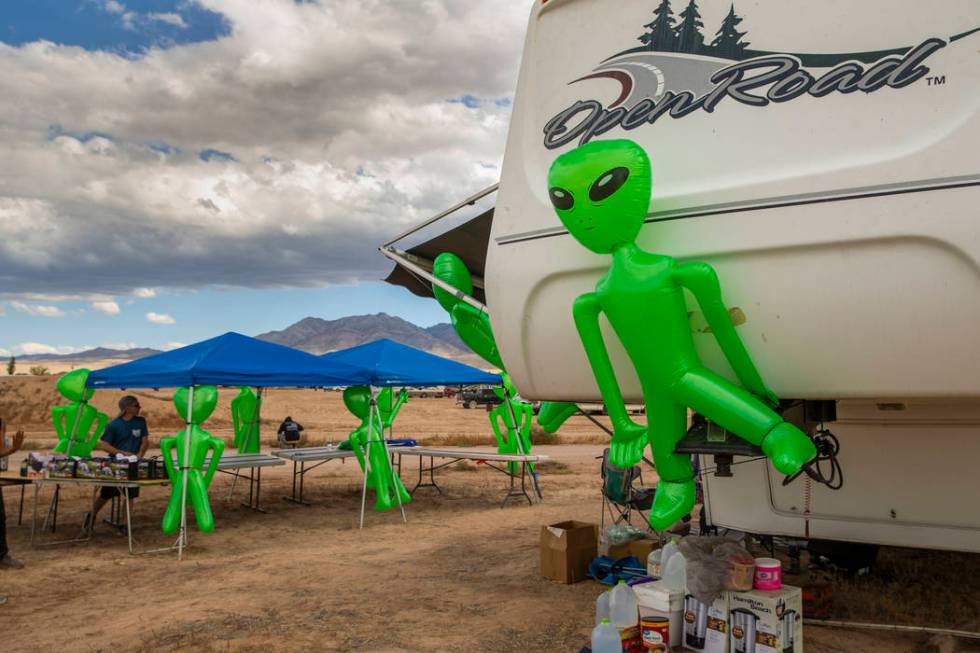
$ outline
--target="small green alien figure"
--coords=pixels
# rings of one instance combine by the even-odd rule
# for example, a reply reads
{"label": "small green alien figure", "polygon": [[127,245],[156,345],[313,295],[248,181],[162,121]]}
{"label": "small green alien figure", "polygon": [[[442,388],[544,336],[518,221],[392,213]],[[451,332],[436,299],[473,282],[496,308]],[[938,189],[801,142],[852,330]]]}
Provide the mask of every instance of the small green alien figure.
{"label": "small green alien figure", "polygon": [[[189,388],[183,386],[175,391],[173,401],[179,415],[186,421],[191,421],[190,427],[187,484],[187,499],[191,502],[199,531],[207,533],[213,532],[215,526],[207,492],[225,446],[224,442],[200,428],[199,424],[203,422],[213,413],[218,401],[218,392],[216,386],[196,386],[194,390],[192,420],[188,420]],[[173,436],[160,439],[162,454],[172,488],[171,495],[162,522],[162,531],[170,536],[180,528],[182,505],[182,466],[185,460],[185,432],[182,430]],[[212,456],[207,470],[202,467],[210,451]]]}
{"label": "small green alien figure", "polygon": [[234,440],[238,453],[242,454],[251,453],[258,453],[260,448],[259,435],[260,435],[259,416],[262,400],[250,387],[239,387],[240,392],[231,402],[231,410],[235,437]]}
{"label": "small green alien figure", "polygon": [[105,430],[108,418],[106,414],[98,411],[88,403],[94,394],[94,390],[86,390],[85,385],[90,372],[88,369],[80,368],[64,375],[58,380],[56,387],[59,393],[70,402],[66,405],[53,407],[51,411],[52,419],[59,442],[54,449],[55,452],[84,457],[90,456],[99,439]]}
{"label": "small green alien figure", "polygon": [[[762,449],[779,472],[792,475],[816,455],[815,447],[805,434],[779,417],[769,406],[778,405],[778,398],[765,385],[736,331],[722,300],[718,279],[712,267],[702,262],[679,263],[670,257],[644,251],[634,243],[646,218],[651,192],[651,167],[645,151],[631,140],[594,141],[560,156],[551,167],[548,177],[549,197],[563,225],[580,244],[596,254],[612,254],[611,266],[592,291],[575,299],[573,310],[574,321],[614,428],[609,460],[619,467],[629,467],[640,461],[644,446],[649,441],[660,480],[650,514],[651,527],[663,530],[691,511],[696,495],[690,456],[673,453],[676,443],[685,435],[688,407]],[[629,418],[599,326],[599,314],[604,314],[624,347],[638,375],[646,406],[648,426],[638,425]],[[743,386],[739,387],[704,367],[696,353],[683,288],[694,294],[723,353]]]}
{"label": "small green alien figure", "polygon": [[[384,443],[383,431],[385,416],[382,412],[382,419],[370,419],[370,389],[365,386],[351,386],[344,390],[343,397],[345,405],[352,414],[362,420],[360,425],[350,433],[348,441],[350,447],[355,453],[361,467],[367,478],[367,486],[376,492],[375,511],[379,512],[400,506],[407,504],[411,501],[411,497],[393,470]],[[407,399],[407,393],[403,390],[404,395],[392,406],[391,401],[391,390],[386,388],[379,395],[387,393],[384,405],[393,408],[387,415],[389,428],[401,406]]]}
{"label": "small green alien figure", "polygon": [[[449,313],[454,329],[462,341],[479,356],[502,371],[504,389],[494,389],[495,393],[503,402],[488,414],[498,443],[498,451],[503,454],[530,453],[531,447],[530,431],[533,414],[533,408],[528,402],[518,399],[516,390],[507,374],[497,346],[488,315],[463,301],[458,297],[433,283],[433,292],[440,305]],[[435,260],[433,266],[434,276],[467,295],[473,295],[472,277],[464,262],[454,254],[444,251]],[[565,420],[578,410],[574,403],[554,402],[544,402],[539,412],[538,423],[548,433],[554,433]],[[511,461],[507,466],[511,473],[516,474],[520,465]]]}

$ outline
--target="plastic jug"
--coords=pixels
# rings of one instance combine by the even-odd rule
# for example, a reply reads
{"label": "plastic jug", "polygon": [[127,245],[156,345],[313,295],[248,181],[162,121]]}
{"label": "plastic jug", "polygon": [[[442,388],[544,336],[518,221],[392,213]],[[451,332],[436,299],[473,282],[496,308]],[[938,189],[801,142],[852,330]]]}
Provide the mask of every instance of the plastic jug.
{"label": "plastic jug", "polygon": [[621,580],[610,592],[610,614],[612,623],[620,630],[635,627],[639,621],[638,603],[633,589]]}
{"label": "plastic jug", "polygon": [[655,578],[660,578],[662,575],[662,571],[661,558],[663,549],[657,549],[650,552],[647,559],[647,574]]}
{"label": "plastic jug", "polygon": [[602,622],[593,629],[591,637],[591,647],[592,653],[622,653],[622,645],[619,632],[615,626],[607,619],[603,619]]}
{"label": "plastic jug", "polygon": [[661,566],[661,572],[659,575],[662,577],[667,568],[670,558],[679,553],[678,540],[678,536],[673,536],[669,542],[663,547],[660,560]]}
{"label": "plastic jug", "polygon": [[686,591],[687,584],[686,567],[686,559],[682,553],[678,552],[671,557],[663,571],[662,581],[665,586],[671,590]]}
{"label": "plastic jug", "polygon": [[611,588],[602,592],[597,599],[596,604],[596,625],[601,624],[603,620],[607,620],[611,617],[610,609]]}

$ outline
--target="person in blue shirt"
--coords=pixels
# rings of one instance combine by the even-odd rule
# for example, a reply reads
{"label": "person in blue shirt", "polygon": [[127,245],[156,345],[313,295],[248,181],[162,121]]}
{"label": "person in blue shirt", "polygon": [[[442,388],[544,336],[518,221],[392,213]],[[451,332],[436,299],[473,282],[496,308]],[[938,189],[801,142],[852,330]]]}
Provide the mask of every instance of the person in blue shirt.
{"label": "person in blue shirt", "polygon": [[[149,430],[145,419],[139,415],[141,407],[137,398],[131,395],[126,395],[119,400],[120,415],[108,423],[99,443],[100,447],[111,456],[119,454],[144,457],[149,445]],[[86,529],[94,527],[98,513],[110,499],[120,495],[120,488],[103,486],[100,490],[100,494],[93,507],[93,512],[86,516]],[[139,494],[139,488],[126,488],[131,503]]]}

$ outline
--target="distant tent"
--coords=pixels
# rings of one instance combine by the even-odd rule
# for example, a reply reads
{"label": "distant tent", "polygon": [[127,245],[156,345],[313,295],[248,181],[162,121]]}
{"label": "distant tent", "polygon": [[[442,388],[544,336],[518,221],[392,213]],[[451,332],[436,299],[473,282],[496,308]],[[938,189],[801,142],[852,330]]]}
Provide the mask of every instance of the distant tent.
{"label": "distant tent", "polygon": [[503,382],[500,376],[387,339],[380,339],[365,344],[325,354],[319,358],[330,363],[344,364],[356,367],[368,374],[369,378],[364,384],[378,387],[391,386],[419,386],[481,384],[499,385]]}
{"label": "distant tent", "polygon": [[369,383],[370,377],[366,370],[337,361],[329,361],[289,347],[256,339],[233,332],[194,344],[92,372],[88,377],[87,386],[93,388],[158,388],[203,385],[267,387],[296,387],[349,386]]}

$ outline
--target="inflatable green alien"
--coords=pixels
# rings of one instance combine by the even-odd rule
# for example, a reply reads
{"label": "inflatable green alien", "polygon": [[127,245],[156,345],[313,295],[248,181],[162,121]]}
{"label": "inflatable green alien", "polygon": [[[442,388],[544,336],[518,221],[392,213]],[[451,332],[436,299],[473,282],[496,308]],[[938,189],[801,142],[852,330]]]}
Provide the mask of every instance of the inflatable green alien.
{"label": "inflatable green alien", "polygon": [[[498,350],[488,315],[437,285],[433,283],[433,292],[440,305],[449,313],[454,329],[464,343],[484,360],[503,371],[504,389],[494,389],[495,393],[503,402],[488,414],[498,443],[498,451],[505,454],[520,453],[519,439],[525,453],[530,453],[531,445],[530,432],[533,410],[530,404],[516,398],[517,393],[505,370],[503,362]],[[467,295],[473,295],[473,284],[471,275],[464,262],[454,254],[445,251],[434,260],[432,275]],[[555,432],[565,420],[578,410],[574,403],[544,402],[539,412],[538,423],[549,434]],[[510,473],[516,473],[518,467],[517,463],[508,463]],[[499,429],[501,421],[505,430]]]}
{"label": "inflatable green alien", "polygon": [[108,419],[107,415],[95,409],[88,402],[94,394],[94,390],[86,389],[85,385],[90,371],[81,367],[60,377],[56,385],[58,392],[70,402],[66,405],[53,407],[51,412],[53,424],[59,441],[53,451],[67,455],[89,457],[105,430]]}
{"label": "inflatable green alien", "polygon": [[[651,169],[646,152],[631,140],[593,141],[556,158],[548,174],[548,195],[563,225],[580,244],[596,254],[612,256],[610,267],[591,292],[577,297],[573,309],[574,321],[614,428],[609,460],[619,467],[629,467],[640,461],[645,444],[649,442],[660,479],[649,521],[654,529],[663,530],[688,513],[694,505],[695,487],[690,456],[673,453],[676,444],[686,433],[688,407],[762,449],[780,472],[792,475],[817,454],[807,435],[783,420],[770,407],[779,404],[776,395],[767,388],[738,335],[722,300],[718,279],[712,267],[702,262],[679,263],[671,257],[644,251],[635,243],[647,214],[651,192]],[[624,347],[638,375],[647,409],[648,426],[638,425],[629,418],[598,322],[603,313]],[[703,366],[695,350],[684,293],[685,287],[695,296],[721,349],[743,387],[739,387]]]}
{"label": "inflatable green alien", "polygon": [[239,454],[258,453],[260,449],[259,437],[260,433],[259,416],[261,409],[262,400],[250,387],[239,387],[239,394],[231,402],[231,411],[235,436],[234,441]]}
{"label": "inflatable green alien", "polygon": [[[365,386],[350,386],[343,391],[343,400],[349,411],[362,421],[358,427],[350,433],[348,442],[367,478],[367,486],[376,492],[376,500],[374,510],[380,512],[411,502],[411,497],[398,477],[393,472],[384,441],[384,419],[370,419],[370,389]],[[397,414],[399,408],[407,399],[407,392],[392,407],[390,388],[384,388],[379,395],[388,390],[386,405],[394,408],[388,415],[388,427]]]}
{"label": "inflatable green alien", "polygon": [[[162,454],[172,488],[170,497],[162,522],[162,531],[167,534],[173,534],[180,528],[183,496],[183,480],[181,470],[185,460],[185,452],[189,453],[186,496],[193,508],[198,530],[207,533],[213,532],[215,524],[207,493],[225,445],[223,441],[200,428],[199,424],[205,421],[213,412],[217,404],[219,390],[214,386],[205,385],[194,387],[192,415],[188,415],[189,397],[190,393],[187,387],[178,388],[174,394],[173,401],[179,415],[190,424],[189,450],[185,448],[186,432],[182,430],[173,436],[160,439]],[[211,459],[207,470],[202,467],[210,451]]]}

